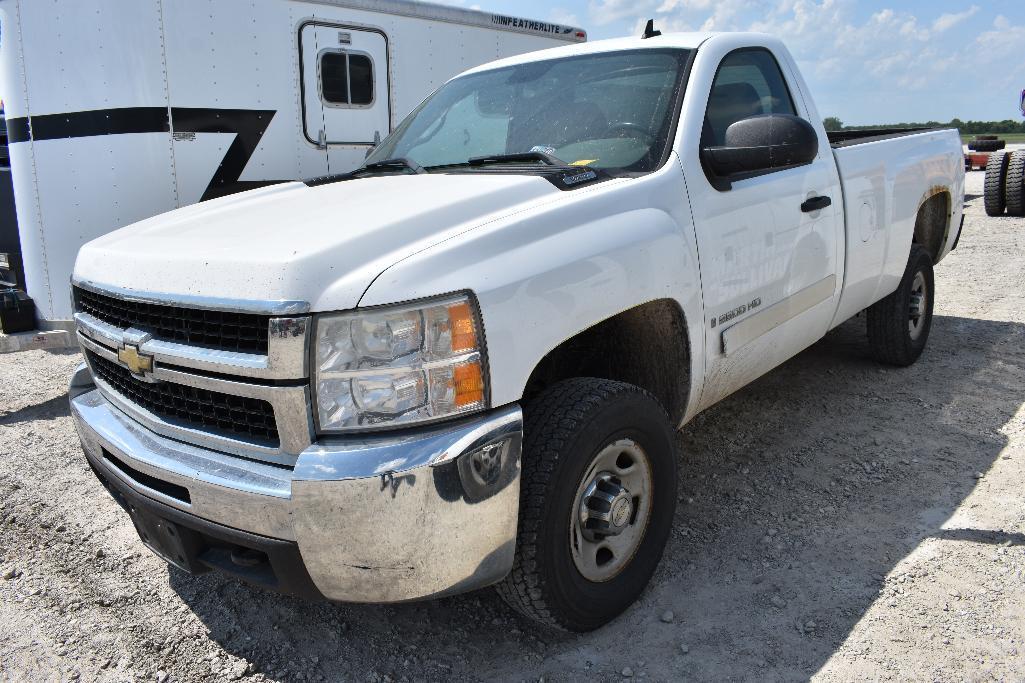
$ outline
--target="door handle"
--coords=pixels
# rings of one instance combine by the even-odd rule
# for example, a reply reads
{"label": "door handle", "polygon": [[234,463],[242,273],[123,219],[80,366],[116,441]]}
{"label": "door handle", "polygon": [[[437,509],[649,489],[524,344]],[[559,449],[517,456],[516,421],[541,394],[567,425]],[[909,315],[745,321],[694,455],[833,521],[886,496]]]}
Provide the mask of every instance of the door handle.
{"label": "door handle", "polygon": [[808,199],[801,204],[801,212],[808,213],[818,211],[828,207],[831,205],[831,198],[827,196],[817,196]]}

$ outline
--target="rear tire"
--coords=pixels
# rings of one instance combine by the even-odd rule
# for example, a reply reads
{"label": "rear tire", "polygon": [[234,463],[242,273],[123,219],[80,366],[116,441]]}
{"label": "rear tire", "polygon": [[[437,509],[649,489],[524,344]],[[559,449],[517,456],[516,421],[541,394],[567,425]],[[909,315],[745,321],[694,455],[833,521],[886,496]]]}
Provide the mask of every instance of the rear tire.
{"label": "rear tire", "polygon": [[986,167],[984,186],[984,205],[987,216],[998,216],[1003,215],[1006,205],[1006,201],[1004,193],[1010,159],[1010,155],[1003,153],[990,154]]}
{"label": "rear tire", "polygon": [[1025,151],[1016,151],[1008,155],[1010,159],[1007,170],[1004,188],[1004,196],[1008,215],[1018,217],[1025,216]]}
{"label": "rear tire", "polygon": [[581,632],[597,629],[627,609],[644,590],[660,561],[673,521],[676,499],[676,457],[672,431],[665,411],[653,396],[637,386],[603,379],[575,378],[555,384],[525,406],[520,519],[514,565],[510,575],[496,587],[503,599],[516,610],[535,621],[558,629]]}
{"label": "rear tire", "polygon": [[925,348],[931,328],[934,297],[934,283],[932,259],[928,252],[918,244],[913,244],[904,275],[896,291],[867,309],[867,331],[872,355],[878,362],[901,367],[909,366],[917,360]]}

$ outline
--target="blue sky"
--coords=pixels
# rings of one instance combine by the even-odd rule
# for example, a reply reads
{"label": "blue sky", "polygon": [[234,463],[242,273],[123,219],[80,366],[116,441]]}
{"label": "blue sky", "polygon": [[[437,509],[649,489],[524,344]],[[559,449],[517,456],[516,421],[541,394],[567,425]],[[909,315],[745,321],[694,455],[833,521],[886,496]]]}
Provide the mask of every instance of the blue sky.
{"label": "blue sky", "polygon": [[760,30],[781,36],[795,56],[810,85],[822,116],[837,116],[850,125],[950,119],[1022,120],[1017,98],[1025,85],[1025,0],[980,0],[961,2],[942,0],[605,0],[441,0],[451,4],[525,17],[573,24],[587,29],[591,40],[636,34],[647,18],[655,18],[657,27],[666,30]]}

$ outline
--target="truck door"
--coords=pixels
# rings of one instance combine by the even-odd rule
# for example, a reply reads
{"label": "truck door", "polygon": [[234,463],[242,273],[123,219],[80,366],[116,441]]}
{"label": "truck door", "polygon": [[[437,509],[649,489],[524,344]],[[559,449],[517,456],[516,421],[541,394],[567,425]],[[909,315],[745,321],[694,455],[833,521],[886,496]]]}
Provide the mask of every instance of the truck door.
{"label": "truck door", "polygon": [[[700,256],[705,311],[706,381],[701,404],[708,406],[763,374],[824,335],[832,318],[842,278],[839,249],[842,242],[843,219],[839,179],[829,146],[820,142],[818,155],[812,163],[733,181],[728,189],[714,187],[701,166],[698,149],[688,152],[688,182]],[[727,127],[738,120],[761,114],[789,114],[809,118],[773,54],[766,48],[745,48],[727,53],[721,60],[708,96],[700,145],[721,145]],[[823,196],[830,198],[830,206],[811,210],[824,204]]]}
{"label": "truck door", "polygon": [[370,146],[390,132],[390,98],[387,37],[382,32],[348,27],[340,24],[306,23],[300,31],[304,131],[307,142],[328,151],[330,173],[344,172],[358,166]]}

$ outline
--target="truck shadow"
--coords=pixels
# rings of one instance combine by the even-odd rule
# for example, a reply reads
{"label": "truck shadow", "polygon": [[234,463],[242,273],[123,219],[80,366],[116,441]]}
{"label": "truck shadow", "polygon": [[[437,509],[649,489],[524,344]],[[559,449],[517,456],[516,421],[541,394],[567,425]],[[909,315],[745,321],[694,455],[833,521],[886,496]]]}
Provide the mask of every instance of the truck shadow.
{"label": "truck shadow", "polygon": [[[491,591],[400,607],[313,604],[267,593],[219,576],[190,577],[171,569],[170,584],[226,650],[250,661],[254,670],[288,680],[328,678],[522,679],[587,680],[615,678],[626,665],[652,679],[804,679],[821,669],[877,598],[884,577],[926,538],[979,543],[1025,543],[1022,535],[982,529],[941,529],[1008,443],[1000,430],[1023,405],[1025,324],[936,316],[931,346],[916,366],[906,369],[882,368],[868,358],[862,319],[848,322],[790,362],[698,417],[679,437],[683,456],[675,528],[660,569],[641,601],[610,626],[589,635],[554,635],[512,615]],[[361,672],[339,668],[355,660],[367,662]],[[675,613],[671,624],[659,619],[667,609]]]}
{"label": "truck shadow", "polygon": [[[67,392],[38,403],[22,405],[12,410],[8,410],[4,407],[0,407],[0,426],[35,421],[50,421],[69,416],[70,410]],[[52,356],[77,356],[80,352],[76,349],[59,349],[57,350],[45,350],[46,354]]]}
{"label": "truck shadow", "polygon": [[0,425],[9,425],[40,420],[50,421],[70,415],[69,399],[66,393],[37,404],[28,405],[8,412],[0,412]]}

